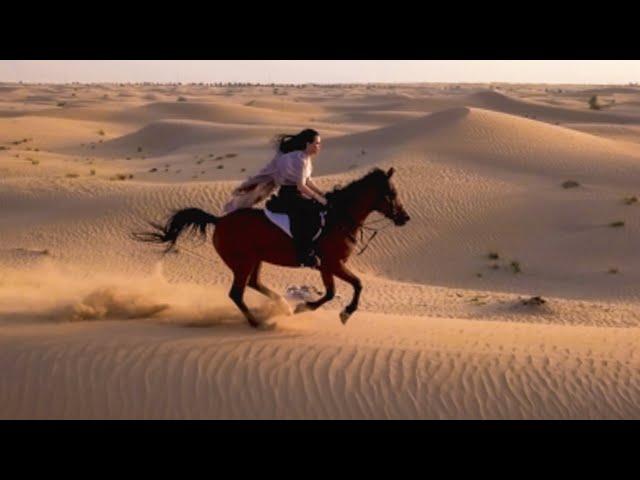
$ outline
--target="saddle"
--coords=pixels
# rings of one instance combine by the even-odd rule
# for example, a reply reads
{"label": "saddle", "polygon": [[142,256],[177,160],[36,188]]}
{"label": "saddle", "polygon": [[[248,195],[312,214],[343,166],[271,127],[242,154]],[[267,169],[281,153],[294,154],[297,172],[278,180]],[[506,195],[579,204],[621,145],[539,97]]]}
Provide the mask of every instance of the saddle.
{"label": "saddle", "polygon": [[[289,215],[285,213],[280,213],[274,212],[264,207],[264,215],[273,223],[286,233],[289,237],[293,238],[290,227],[291,223]],[[325,220],[326,210],[318,211],[318,215],[316,221],[310,221],[310,228],[314,228],[315,235],[312,238],[313,241],[317,240],[322,233],[326,223]]]}
{"label": "saddle", "polygon": [[288,235],[293,238],[291,226],[292,221],[296,222],[294,231],[301,232],[306,238],[310,238],[314,242],[320,235],[325,223],[324,215],[326,211],[319,203],[306,199],[301,198],[294,187],[290,188],[282,187],[278,195],[272,195],[265,205],[265,213],[268,218],[279,227]]}

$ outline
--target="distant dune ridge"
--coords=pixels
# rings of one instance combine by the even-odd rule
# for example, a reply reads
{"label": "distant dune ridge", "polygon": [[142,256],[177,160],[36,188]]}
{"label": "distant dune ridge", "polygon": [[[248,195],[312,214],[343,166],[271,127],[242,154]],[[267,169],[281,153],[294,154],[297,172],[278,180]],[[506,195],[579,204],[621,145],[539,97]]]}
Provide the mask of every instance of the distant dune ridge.
{"label": "distant dune ridge", "polygon": [[[255,87],[140,85],[0,85],[0,372],[0,418],[400,418],[405,419],[638,418],[640,411],[640,360],[636,346],[640,335],[640,206],[640,91],[637,87],[526,85],[446,85]],[[350,286],[337,280],[338,297],[316,312],[291,316],[296,298],[274,303],[252,290],[245,299],[259,317],[278,323],[274,332],[254,331],[227,297],[232,275],[209,243],[186,236],[178,241],[178,253],[161,256],[160,249],[131,240],[131,233],[166,219],[176,208],[197,207],[219,216],[232,190],[273,156],[273,135],[313,127],[323,136],[323,150],[314,163],[314,176],[324,190],[344,185],[376,167],[397,169],[393,181],[412,220],[403,228],[390,227],[379,233],[362,256],[353,256],[348,264],[363,280],[361,307],[344,327],[337,315],[353,295]],[[284,296],[290,286],[323,286],[317,272],[264,265],[263,281]],[[606,108],[591,111],[587,100],[597,94]]]}

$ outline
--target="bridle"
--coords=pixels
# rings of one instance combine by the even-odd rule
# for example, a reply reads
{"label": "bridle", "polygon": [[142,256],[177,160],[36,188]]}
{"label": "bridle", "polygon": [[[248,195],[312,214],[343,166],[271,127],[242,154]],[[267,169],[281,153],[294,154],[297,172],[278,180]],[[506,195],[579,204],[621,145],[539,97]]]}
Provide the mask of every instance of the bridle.
{"label": "bridle", "polygon": [[[367,249],[371,242],[380,231],[384,230],[389,227],[394,225],[393,220],[386,217],[373,221],[368,224],[364,224],[359,228],[360,234],[360,242],[362,242],[364,235],[364,230],[372,231],[373,233],[366,242],[365,246],[357,254],[358,256],[362,254]],[[370,225],[385,221],[392,222],[377,228],[368,226]]]}
{"label": "bridle", "polygon": [[[360,238],[359,242],[362,243],[365,235],[365,230],[373,233],[371,235],[366,241],[365,244],[356,255],[358,256],[364,253],[378,233],[394,225],[395,221],[383,214],[384,218],[375,220],[358,225],[356,221],[348,213],[343,212],[344,217],[350,222],[351,226],[343,228],[348,237],[356,244],[358,243],[357,234],[360,233]],[[381,227],[374,227],[372,226],[386,221],[391,222]],[[353,234],[348,231],[354,228],[357,230]]]}

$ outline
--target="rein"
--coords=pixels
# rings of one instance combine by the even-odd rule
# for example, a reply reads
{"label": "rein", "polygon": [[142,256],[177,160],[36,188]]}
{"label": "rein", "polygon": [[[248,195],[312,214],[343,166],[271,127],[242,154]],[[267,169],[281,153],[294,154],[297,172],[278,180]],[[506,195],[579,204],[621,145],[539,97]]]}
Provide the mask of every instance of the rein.
{"label": "rein", "polygon": [[[364,235],[364,230],[372,231],[373,232],[367,241],[365,245],[357,254],[358,256],[362,254],[369,246],[371,242],[376,236],[379,232],[393,225],[393,222],[378,228],[368,226],[367,224],[363,224],[360,228],[360,242],[362,242]],[[381,221],[391,220],[384,218],[370,223],[369,225],[377,223]]]}
{"label": "rein", "polygon": [[[356,255],[359,256],[364,253],[372,241],[377,235],[381,231],[393,225],[393,221],[385,217],[377,220],[375,220],[359,225],[350,216],[345,214],[344,218],[346,218],[351,224],[351,228],[355,228],[356,232],[353,235],[348,232],[348,227],[344,226],[342,228],[350,239],[357,244],[358,242],[362,243],[364,239],[365,230],[372,232],[371,236],[366,240],[365,244]],[[373,227],[371,226],[385,221],[389,221],[390,223],[381,227]],[[360,234],[360,238],[358,241],[357,237],[358,231]]]}

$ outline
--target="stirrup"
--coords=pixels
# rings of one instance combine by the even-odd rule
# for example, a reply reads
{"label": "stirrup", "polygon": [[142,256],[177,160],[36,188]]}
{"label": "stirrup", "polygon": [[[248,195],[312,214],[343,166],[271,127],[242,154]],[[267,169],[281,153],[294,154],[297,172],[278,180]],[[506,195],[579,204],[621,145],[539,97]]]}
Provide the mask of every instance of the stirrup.
{"label": "stirrup", "polygon": [[300,262],[300,266],[303,267],[317,268],[321,266],[321,261],[319,257],[315,254],[311,254],[307,256]]}

